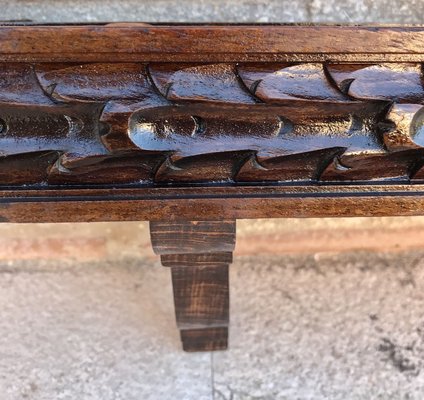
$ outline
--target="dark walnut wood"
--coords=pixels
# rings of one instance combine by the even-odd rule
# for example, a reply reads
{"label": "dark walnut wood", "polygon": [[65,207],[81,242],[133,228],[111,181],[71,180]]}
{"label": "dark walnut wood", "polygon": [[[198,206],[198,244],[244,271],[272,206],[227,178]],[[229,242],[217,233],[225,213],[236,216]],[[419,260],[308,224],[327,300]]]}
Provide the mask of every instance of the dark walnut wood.
{"label": "dark walnut wood", "polygon": [[0,181],[3,185],[38,184],[120,184],[288,182],[292,181],[329,182],[399,179],[410,180],[423,179],[423,92],[420,64],[393,64],[367,65],[309,63],[291,64],[191,64],[93,63],[76,65],[3,63],[0,67],[0,147],[2,151]]}
{"label": "dark walnut wood", "polygon": [[186,350],[218,349],[226,347],[228,316],[228,269],[234,243],[234,222],[236,218],[424,215],[424,121],[423,100],[424,27],[260,25],[158,25],[120,23],[90,25],[0,26],[0,221],[15,222],[115,221],[150,220],[153,245],[164,265],[172,268],[177,319]]}
{"label": "dark walnut wood", "polygon": [[188,351],[211,350],[221,350],[226,349],[227,345],[229,314],[229,297],[228,264],[232,262],[232,254],[235,244],[235,221],[184,221],[180,222],[150,222],[150,229],[153,248],[156,254],[161,255],[162,264],[171,268],[176,317],[184,350]]}

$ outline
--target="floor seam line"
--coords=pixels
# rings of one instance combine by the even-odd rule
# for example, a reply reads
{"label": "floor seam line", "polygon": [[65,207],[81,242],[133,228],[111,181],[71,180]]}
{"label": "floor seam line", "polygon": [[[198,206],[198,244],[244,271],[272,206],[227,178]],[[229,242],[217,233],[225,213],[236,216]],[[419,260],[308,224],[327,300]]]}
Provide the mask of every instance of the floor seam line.
{"label": "floor seam line", "polygon": [[211,384],[212,396],[212,400],[215,400],[215,396],[214,379],[214,373],[213,356],[213,352],[210,352],[210,356],[211,374]]}

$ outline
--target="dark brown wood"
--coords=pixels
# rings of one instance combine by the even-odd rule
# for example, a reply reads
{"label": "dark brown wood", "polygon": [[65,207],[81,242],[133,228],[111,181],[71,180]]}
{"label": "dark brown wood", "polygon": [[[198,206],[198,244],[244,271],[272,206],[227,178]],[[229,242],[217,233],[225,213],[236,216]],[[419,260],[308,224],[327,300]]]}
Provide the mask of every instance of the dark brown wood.
{"label": "dark brown wood", "polygon": [[171,24],[116,23],[88,25],[0,25],[0,222],[69,222],[151,220],[153,248],[172,272],[177,320],[185,350],[211,350],[226,348],[228,327],[228,269],[234,245],[234,219],[243,218],[424,215],[424,49],[424,26],[363,26]]}
{"label": "dark brown wood", "polygon": [[163,184],[277,182],[303,181],[307,183],[382,180],[418,180],[423,178],[424,155],[423,98],[421,64],[335,64],[313,63],[289,64],[264,63],[260,64],[157,64],[153,63],[37,64],[2,63],[0,67],[0,140],[1,158],[0,185],[45,184],[51,185],[134,184]]}
{"label": "dark brown wood", "polygon": [[133,24],[124,25],[110,24],[58,26],[0,26],[1,58],[6,61],[57,62],[111,62],[109,60],[130,62],[135,60],[177,62],[219,62],[258,61],[319,62],[331,60],[369,62],[393,61],[420,62],[424,61],[424,53],[422,46],[424,39],[424,28],[419,26],[356,26],[280,25],[224,25],[216,24],[194,25],[162,24]]}
{"label": "dark brown wood", "polygon": [[[0,63],[0,147],[2,151],[0,181],[4,185],[41,184],[123,184],[239,182],[279,182],[283,181],[328,182],[400,179],[423,179],[423,107],[422,65],[413,58],[422,51],[419,44],[424,34],[422,27],[246,26],[150,26],[134,24],[89,26],[0,26],[0,56],[14,57]],[[275,56],[290,53],[295,59],[282,61],[262,59],[264,54]],[[406,54],[408,59],[389,63],[383,55]],[[140,53],[137,60],[121,60],[119,56]],[[169,54],[184,55],[185,59],[170,63]],[[159,52],[164,62],[155,62],[148,56]],[[333,57],[341,52],[351,58],[347,62]],[[105,62],[101,55],[114,53],[113,62]],[[245,54],[255,54],[255,62],[243,61]],[[362,57],[363,52],[377,56],[377,62]],[[84,55],[96,56],[95,62],[85,63]],[[231,54],[236,58],[230,63],[222,54]],[[326,55],[325,60],[310,58],[315,54]],[[49,57],[47,61],[37,57],[44,54]],[[59,49],[61,58],[54,58]],[[217,59],[211,63],[211,54]]]}
{"label": "dark brown wood", "polygon": [[400,216],[424,215],[424,186],[420,184],[365,184],[359,183],[355,185],[293,185],[261,186],[183,187],[123,189],[35,189],[29,190],[24,188],[0,191],[0,221],[5,222],[84,222],[107,221],[131,221],[144,220],[159,221],[167,219],[171,221],[203,219],[208,220],[226,219],[311,217]]}
{"label": "dark brown wood", "polygon": [[235,243],[235,221],[184,221],[180,222],[150,222],[151,239],[154,251],[161,256],[162,264],[171,268],[176,318],[180,332],[184,350],[189,351],[206,351],[226,349],[228,339],[229,307],[229,294],[228,265],[232,260],[232,253]]}

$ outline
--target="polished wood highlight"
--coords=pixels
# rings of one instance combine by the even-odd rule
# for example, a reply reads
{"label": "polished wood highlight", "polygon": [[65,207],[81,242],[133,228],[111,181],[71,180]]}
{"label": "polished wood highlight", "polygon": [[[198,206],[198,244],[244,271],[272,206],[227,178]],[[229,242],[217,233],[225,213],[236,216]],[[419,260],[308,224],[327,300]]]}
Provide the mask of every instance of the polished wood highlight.
{"label": "polished wood highlight", "polygon": [[313,63],[287,64],[186,64],[100,63],[72,65],[3,63],[0,67],[0,166],[0,185],[139,184],[242,183],[303,181],[312,183],[323,182],[384,180],[419,180],[423,178],[424,146],[422,68],[420,64],[335,64]]}

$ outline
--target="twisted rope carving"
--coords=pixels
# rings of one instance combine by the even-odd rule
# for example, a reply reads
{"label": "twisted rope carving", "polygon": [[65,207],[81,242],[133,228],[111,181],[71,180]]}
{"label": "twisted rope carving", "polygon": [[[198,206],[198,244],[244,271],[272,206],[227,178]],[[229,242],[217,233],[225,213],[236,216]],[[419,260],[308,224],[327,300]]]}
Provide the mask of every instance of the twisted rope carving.
{"label": "twisted rope carving", "polygon": [[348,65],[302,64],[214,64],[210,65],[158,64],[132,64],[39,65],[19,64],[3,64],[0,73],[0,184],[35,184],[171,182],[176,183],[192,182],[335,181],[354,181],[393,179],[422,179],[424,133],[422,104],[424,98],[421,64]]}

